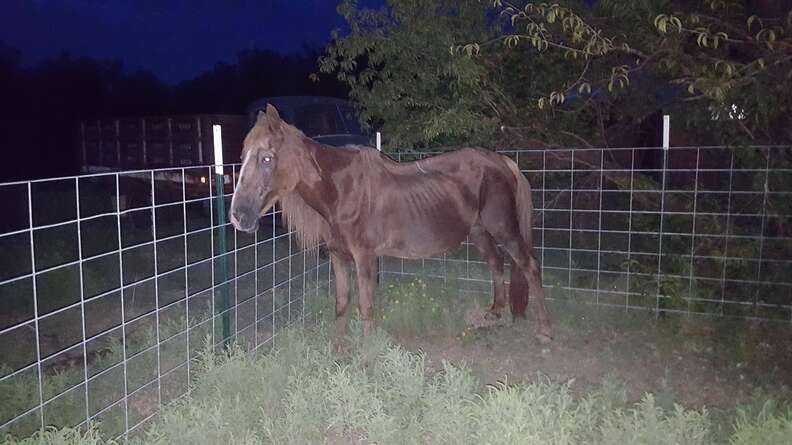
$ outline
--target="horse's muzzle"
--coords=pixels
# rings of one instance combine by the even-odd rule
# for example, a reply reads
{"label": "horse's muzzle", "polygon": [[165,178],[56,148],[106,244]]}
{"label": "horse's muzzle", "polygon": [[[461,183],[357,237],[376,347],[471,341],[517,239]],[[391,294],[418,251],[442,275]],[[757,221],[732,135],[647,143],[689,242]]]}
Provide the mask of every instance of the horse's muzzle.
{"label": "horse's muzzle", "polygon": [[230,215],[230,221],[237,230],[249,233],[255,232],[258,228],[259,222],[258,217],[255,213],[236,210],[238,209],[232,209]]}

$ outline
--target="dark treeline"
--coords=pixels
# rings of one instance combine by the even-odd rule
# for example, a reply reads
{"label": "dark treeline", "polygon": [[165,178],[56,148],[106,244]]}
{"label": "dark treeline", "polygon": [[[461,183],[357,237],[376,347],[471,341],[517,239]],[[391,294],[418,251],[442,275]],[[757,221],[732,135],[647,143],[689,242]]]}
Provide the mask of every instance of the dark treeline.
{"label": "dark treeline", "polygon": [[323,76],[318,83],[309,79],[309,75],[317,70],[316,62],[320,49],[305,48],[298,54],[283,55],[267,50],[250,49],[239,52],[235,63],[219,63],[212,69],[176,85],[166,85],[149,71],[127,71],[120,60],[97,60],[85,57],[75,57],[65,53],[30,67],[23,66],[21,52],[0,42],[0,146],[5,159],[2,171],[0,182],[76,174],[79,167],[78,137],[80,120],[108,117],[131,117],[171,114],[221,113],[226,114],[243,114],[249,103],[260,97],[284,95],[319,95],[346,97],[347,89],[331,78]]}

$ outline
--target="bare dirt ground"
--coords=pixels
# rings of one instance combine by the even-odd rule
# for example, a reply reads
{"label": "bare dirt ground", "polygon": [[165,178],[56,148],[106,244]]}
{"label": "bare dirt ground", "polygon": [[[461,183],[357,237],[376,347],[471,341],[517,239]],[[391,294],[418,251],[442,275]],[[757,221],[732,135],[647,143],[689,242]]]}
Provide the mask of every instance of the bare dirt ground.
{"label": "bare dirt ground", "polygon": [[677,402],[688,408],[730,408],[763,397],[792,401],[792,327],[791,323],[751,321],[676,315],[658,318],[652,314],[592,306],[574,307],[556,303],[548,308],[555,322],[554,340],[548,345],[540,345],[533,339],[534,320],[512,323],[509,315],[495,323],[485,322],[480,309],[467,312],[465,333],[455,336],[397,338],[407,349],[424,352],[430,368],[439,368],[444,360],[465,365],[486,384],[505,381],[509,384],[535,381],[543,377],[559,382],[568,382],[573,390],[581,395],[596,386],[615,383],[623,388],[628,400],[638,400],[646,392],[654,393],[658,402],[669,406]]}

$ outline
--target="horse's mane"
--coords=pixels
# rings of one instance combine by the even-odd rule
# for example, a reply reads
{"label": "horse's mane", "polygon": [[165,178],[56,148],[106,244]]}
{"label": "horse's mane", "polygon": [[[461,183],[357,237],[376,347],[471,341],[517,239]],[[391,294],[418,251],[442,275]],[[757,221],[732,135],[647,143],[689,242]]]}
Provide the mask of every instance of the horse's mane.
{"label": "horse's mane", "polygon": [[[288,228],[296,233],[302,247],[307,250],[314,249],[322,242],[327,230],[327,225],[321,215],[308,205],[298,193],[293,192],[284,196],[279,200],[286,219]],[[376,149],[367,146],[350,144],[340,147],[334,147],[330,150],[348,150],[355,151],[357,156],[361,156],[366,163],[385,163],[380,153]],[[309,159],[304,168],[317,165],[315,159]]]}
{"label": "horse's mane", "polygon": [[[295,232],[300,243],[303,249],[310,250],[316,249],[323,240],[326,228],[326,223],[319,213],[309,206],[297,192],[294,191],[280,198],[280,202],[287,224],[289,230]],[[301,169],[312,168],[318,168],[316,161],[311,154]]]}
{"label": "horse's mane", "polygon": [[323,240],[324,229],[325,223],[322,217],[312,208],[306,203],[298,193],[293,192],[284,196],[279,200],[290,231],[296,232],[298,240],[304,249],[309,250],[315,249]]}

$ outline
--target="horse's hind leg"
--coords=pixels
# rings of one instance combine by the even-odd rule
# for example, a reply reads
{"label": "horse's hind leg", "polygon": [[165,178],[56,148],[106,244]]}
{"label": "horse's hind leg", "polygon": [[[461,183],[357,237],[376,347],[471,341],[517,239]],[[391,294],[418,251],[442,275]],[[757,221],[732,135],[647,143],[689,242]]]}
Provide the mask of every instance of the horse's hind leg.
{"label": "horse's hind leg", "polygon": [[493,304],[489,311],[489,315],[499,319],[501,312],[506,305],[506,301],[504,279],[504,259],[497,246],[493,237],[482,226],[474,226],[471,231],[470,238],[480,252],[486,259],[492,274],[494,299]]}
{"label": "horse's hind leg", "polygon": [[539,326],[537,331],[536,338],[542,343],[548,343],[552,338],[552,326],[545,305],[544,290],[542,286],[541,273],[538,262],[531,252],[531,248],[519,237],[514,237],[504,243],[504,247],[513,259],[512,274],[522,271],[528,282],[530,297],[534,299],[534,308]]}

